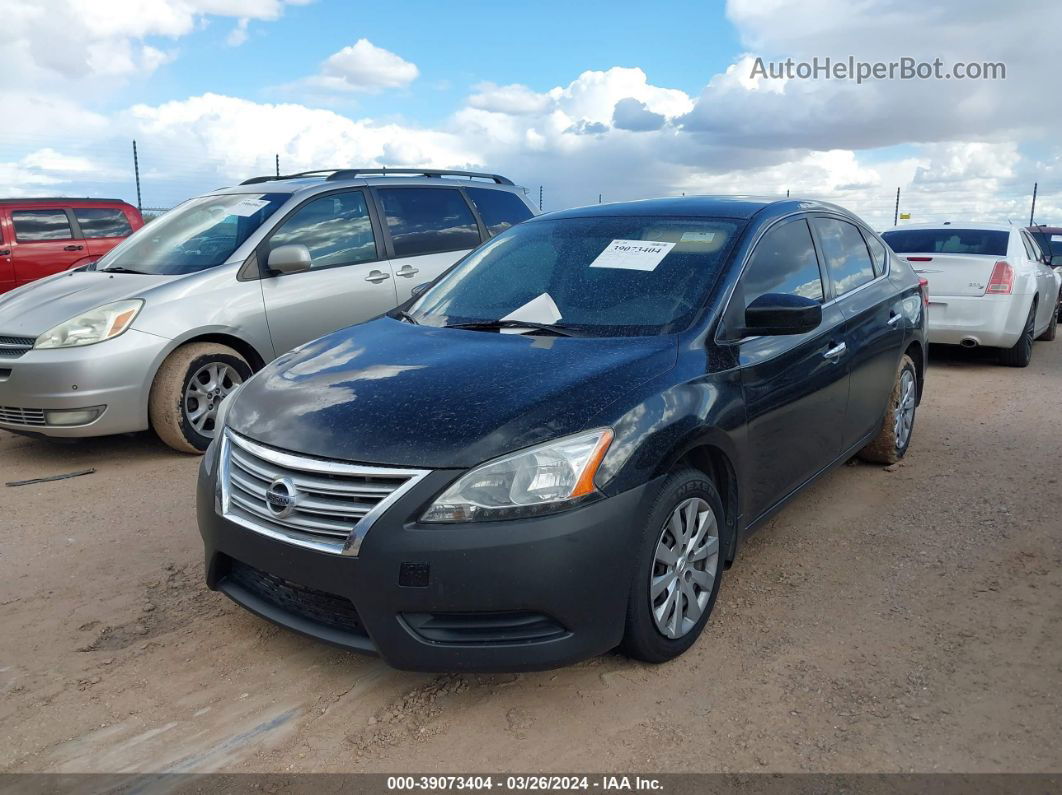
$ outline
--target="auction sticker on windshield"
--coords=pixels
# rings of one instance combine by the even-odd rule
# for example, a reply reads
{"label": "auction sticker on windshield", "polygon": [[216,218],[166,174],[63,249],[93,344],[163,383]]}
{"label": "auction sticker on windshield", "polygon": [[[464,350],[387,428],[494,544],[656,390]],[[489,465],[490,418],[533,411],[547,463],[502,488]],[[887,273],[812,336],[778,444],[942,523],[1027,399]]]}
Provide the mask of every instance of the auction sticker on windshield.
{"label": "auction sticker on windshield", "polygon": [[269,204],[267,200],[251,198],[241,200],[228,209],[229,214],[244,217],[248,217]]}
{"label": "auction sticker on windshield", "polygon": [[630,240],[614,240],[591,262],[589,267],[627,269],[643,271],[653,271],[676,244],[669,242]]}

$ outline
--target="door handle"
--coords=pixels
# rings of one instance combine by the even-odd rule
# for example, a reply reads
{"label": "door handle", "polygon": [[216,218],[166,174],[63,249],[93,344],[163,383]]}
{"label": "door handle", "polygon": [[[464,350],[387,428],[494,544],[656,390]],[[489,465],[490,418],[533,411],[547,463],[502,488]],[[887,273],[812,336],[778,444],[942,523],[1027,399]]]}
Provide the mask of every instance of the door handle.
{"label": "door handle", "polygon": [[0,256],[10,256],[10,249],[2,249],[4,250],[0,250]]}
{"label": "door handle", "polygon": [[78,251],[83,249],[83,245],[68,245],[64,247],[64,251]]}
{"label": "door handle", "polygon": [[366,281],[374,283],[379,283],[391,277],[390,275],[377,270],[373,270],[365,278]]}
{"label": "door handle", "polygon": [[411,277],[419,273],[419,269],[414,268],[406,263],[403,268],[397,271],[396,274],[398,276],[407,277]]}
{"label": "door handle", "polygon": [[846,343],[843,342],[827,350],[823,355],[824,358],[829,359],[838,359],[846,350]]}
{"label": "door handle", "polygon": [[886,323],[890,326],[894,326],[902,319],[902,315],[898,314],[893,314]]}

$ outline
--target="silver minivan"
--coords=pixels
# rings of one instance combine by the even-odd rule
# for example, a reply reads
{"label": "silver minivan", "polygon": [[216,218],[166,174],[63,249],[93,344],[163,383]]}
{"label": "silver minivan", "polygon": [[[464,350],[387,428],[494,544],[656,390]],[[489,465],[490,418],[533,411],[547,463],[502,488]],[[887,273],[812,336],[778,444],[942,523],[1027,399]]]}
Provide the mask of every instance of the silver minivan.
{"label": "silver minivan", "polygon": [[86,437],[154,429],[167,444],[181,451],[202,452],[214,436],[216,411],[224,396],[269,361],[300,344],[337,329],[372,318],[409,299],[415,287],[431,281],[483,241],[536,213],[523,191],[504,176],[458,171],[349,169],[257,178],[189,200],[148,224],[92,265],[35,282],[0,296],[0,428],[20,433],[58,437]]}

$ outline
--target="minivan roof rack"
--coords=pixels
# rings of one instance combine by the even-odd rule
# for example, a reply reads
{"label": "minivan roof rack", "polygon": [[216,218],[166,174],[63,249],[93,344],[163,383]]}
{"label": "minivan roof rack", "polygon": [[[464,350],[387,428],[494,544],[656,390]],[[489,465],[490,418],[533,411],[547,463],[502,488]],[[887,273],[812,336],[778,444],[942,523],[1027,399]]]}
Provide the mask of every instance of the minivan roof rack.
{"label": "minivan roof rack", "polygon": [[383,167],[380,168],[344,169],[328,169],[309,171],[277,176],[271,175],[253,177],[240,183],[242,185],[260,184],[264,182],[327,175],[324,179],[328,181],[357,178],[372,175],[387,176],[393,174],[422,176],[431,178],[450,177],[461,177],[487,179],[501,185],[515,185],[509,178],[500,175],[489,173],[442,169],[411,169],[403,168],[391,169]]}

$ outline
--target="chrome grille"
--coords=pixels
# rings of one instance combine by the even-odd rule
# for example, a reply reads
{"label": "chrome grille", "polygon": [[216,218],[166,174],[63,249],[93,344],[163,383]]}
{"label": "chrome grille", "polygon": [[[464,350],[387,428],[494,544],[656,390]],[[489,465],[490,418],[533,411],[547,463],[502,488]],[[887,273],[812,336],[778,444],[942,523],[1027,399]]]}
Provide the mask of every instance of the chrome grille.
{"label": "chrome grille", "polygon": [[[428,473],[422,470],[376,467],[301,456],[264,447],[226,429],[221,440],[219,475],[221,513],[225,518],[257,532],[294,544],[332,553],[356,556],[362,540],[372,523],[392,504]],[[281,494],[282,506],[273,501],[270,492]]]}
{"label": "chrome grille", "polygon": [[33,338],[0,335],[0,358],[18,358],[31,349],[35,343],[35,339]]}
{"label": "chrome grille", "polygon": [[0,406],[0,422],[19,425],[42,426],[46,425],[45,418],[45,414],[43,409]]}

